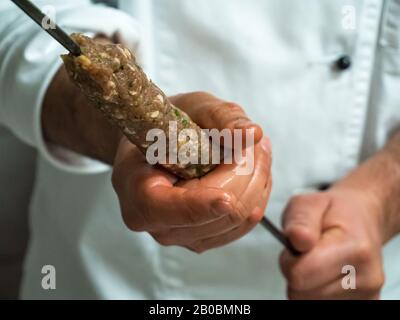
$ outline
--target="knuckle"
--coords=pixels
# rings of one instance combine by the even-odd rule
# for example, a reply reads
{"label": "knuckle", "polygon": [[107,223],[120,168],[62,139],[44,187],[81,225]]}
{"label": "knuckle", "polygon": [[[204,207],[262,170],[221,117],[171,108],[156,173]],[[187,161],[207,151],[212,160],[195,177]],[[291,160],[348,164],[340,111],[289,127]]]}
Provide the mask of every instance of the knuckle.
{"label": "knuckle", "polygon": [[136,232],[140,232],[147,231],[147,224],[141,213],[136,210],[126,206],[121,205],[121,212],[122,220],[127,228],[132,231]]}
{"label": "knuckle", "polygon": [[111,182],[114,190],[117,191],[120,189],[120,178],[119,171],[118,167],[114,167],[111,178]]}
{"label": "knuckle", "polygon": [[162,246],[171,246],[175,245],[175,243],[171,237],[167,234],[153,234],[155,233],[151,234],[153,238],[156,242]]}
{"label": "knuckle", "polygon": [[329,197],[325,194],[321,193],[313,193],[309,194],[299,194],[292,197],[289,202],[289,208],[298,207],[319,207],[327,202],[328,198]]}
{"label": "knuckle", "polygon": [[221,104],[225,110],[225,111],[239,113],[245,113],[243,108],[239,105],[237,103],[231,102],[225,102]]}
{"label": "knuckle", "polygon": [[293,209],[301,205],[304,201],[305,196],[303,195],[295,195],[290,199],[288,203],[287,210],[288,212]]}
{"label": "knuckle", "polygon": [[289,201],[284,211],[281,219],[283,227],[284,226],[285,226],[287,222],[293,218],[293,216],[301,207],[303,203],[304,195],[294,195]]}
{"label": "knuckle", "polygon": [[245,113],[242,107],[235,103],[229,102],[221,102],[211,109],[211,112],[210,117],[214,120],[218,121],[225,118],[227,114],[232,115],[237,115],[238,119],[240,117],[244,117]]}
{"label": "knuckle", "polygon": [[195,91],[187,93],[182,94],[182,96],[191,95],[201,96],[212,97],[212,96],[209,92],[205,91],[197,90],[199,91]]}
{"label": "knuckle", "polygon": [[357,260],[360,264],[365,264],[371,261],[373,255],[373,251],[371,245],[367,242],[363,242],[359,244],[358,245],[355,250],[355,256]]}
{"label": "knuckle", "polygon": [[243,213],[245,209],[241,203],[234,194],[229,191],[224,192],[224,196],[218,197],[218,205],[219,205],[214,214],[215,218],[219,218],[222,213],[224,217],[228,222],[228,223],[232,225],[236,225],[240,223],[245,220],[245,214]]}
{"label": "knuckle", "polygon": [[205,249],[201,248],[195,248],[194,251],[196,254],[200,255],[206,251]]}
{"label": "knuckle", "polygon": [[146,229],[144,225],[142,224],[133,223],[133,224],[128,225],[128,227],[131,231],[138,232],[142,232],[146,231]]}
{"label": "knuckle", "polygon": [[136,232],[141,232],[146,231],[146,225],[143,220],[144,219],[140,219],[136,216],[138,216],[135,212],[131,212],[127,213],[128,212],[123,212],[122,214],[122,218],[124,223],[127,227],[130,230]]}
{"label": "knuckle", "polygon": [[264,216],[264,213],[261,209],[258,214],[257,212],[257,215],[255,215],[252,217],[252,221],[258,224],[259,223],[260,223]]}
{"label": "knuckle", "polygon": [[373,276],[369,276],[362,286],[364,290],[371,293],[375,293],[381,290],[384,284],[385,280],[385,278],[383,273],[382,271],[380,272],[371,273],[373,274]]}
{"label": "knuckle", "polygon": [[226,111],[223,104],[217,104],[217,105],[212,108],[211,108],[210,112],[210,116],[214,121],[218,121],[221,117],[222,116],[223,116]]}
{"label": "knuckle", "polygon": [[207,250],[202,246],[201,242],[196,242],[198,243],[191,245],[189,248],[188,246],[189,250],[190,250],[195,253],[200,255],[201,254],[205,252]]}
{"label": "knuckle", "polygon": [[140,192],[144,200],[145,199],[151,199],[155,196],[153,196],[152,187],[152,182],[150,181],[142,181],[140,185]]}

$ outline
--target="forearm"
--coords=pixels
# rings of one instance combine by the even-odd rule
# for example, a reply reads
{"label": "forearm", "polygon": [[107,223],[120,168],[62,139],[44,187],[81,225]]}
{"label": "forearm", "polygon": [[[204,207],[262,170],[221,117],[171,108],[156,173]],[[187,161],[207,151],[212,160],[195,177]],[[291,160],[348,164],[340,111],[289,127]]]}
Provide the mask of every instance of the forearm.
{"label": "forearm", "polygon": [[[63,66],[57,73],[47,91],[42,110],[42,126],[45,137],[47,141],[84,155],[101,161],[108,164],[113,164],[115,155],[122,135],[121,131],[110,123],[98,109],[91,105],[79,89],[70,80]],[[171,102],[175,102],[178,97],[170,97]]]}
{"label": "forearm", "polygon": [[83,155],[96,159],[112,165],[121,135],[120,131],[111,125],[104,116],[89,103],[80,91],[69,79],[64,68],[65,67],[61,67],[52,82],[48,90],[43,104],[42,115],[42,126],[46,139],[50,142],[59,145]]}
{"label": "forearm", "polygon": [[384,206],[388,216],[387,223],[392,226],[391,235],[392,236],[400,232],[400,129],[392,138],[386,146],[382,152],[386,155],[388,166],[384,171],[385,175],[381,176],[382,184],[387,186],[386,190],[383,194],[383,199],[386,199]]}
{"label": "forearm", "polygon": [[395,235],[400,232],[400,129],[389,141],[385,147],[374,155],[340,182],[335,185],[339,186],[354,187],[364,191],[371,202],[374,201],[377,209],[377,214],[382,215],[381,219],[385,237],[384,241],[388,241]]}

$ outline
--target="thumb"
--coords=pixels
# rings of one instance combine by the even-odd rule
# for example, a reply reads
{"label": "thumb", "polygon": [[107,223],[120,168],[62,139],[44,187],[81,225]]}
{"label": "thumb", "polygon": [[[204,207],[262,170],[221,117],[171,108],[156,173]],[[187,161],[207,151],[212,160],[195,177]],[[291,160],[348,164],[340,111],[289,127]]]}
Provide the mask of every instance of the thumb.
{"label": "thumb", "polygon": [[330,199],[326,193],[315,193],[313,194],[296,196],[291,199],[283,215],[283,227],[286,235],[294,247],[296,249],[302,253],[305,253],[311,250],[317,243],[322,233],[322,221],[324,214],[329,207]]}

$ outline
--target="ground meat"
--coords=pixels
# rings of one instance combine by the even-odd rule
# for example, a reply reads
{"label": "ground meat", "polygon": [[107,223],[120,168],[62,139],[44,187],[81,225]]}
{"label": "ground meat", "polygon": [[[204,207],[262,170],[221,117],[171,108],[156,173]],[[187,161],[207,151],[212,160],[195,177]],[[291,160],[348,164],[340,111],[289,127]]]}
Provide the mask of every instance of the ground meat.
{"label": "ground meat", "polygon": [[[66,69],[72,81],[80,87],[83,92],[108,118],[113,124],[118,126],[127,138],[145,154],[152,142],[146,142],[146,133],[152,129],[160,129],[165,133],[167,140],[166,154],[168,159],[169,141],[168,137],[170,121],[176,121],[177,134],[184,129],[194,129],[199,138],[205,134],[183,111],[172,105],[166,96],[146,75],[137,63],[134,55],[126,48],[120,45],[108,44],[101,44],[81,34],[71,34],[72,39],[81,47],[82,55],[77,57],[70,54],[62,56]],[[210,141],[207,137],[204,144],[199,140],[190,142],[198,152],[198,163],[180,164],[162,164],[166,169],[180,177],[186,179],[201,177],[216,166],[211,164],[211,150],[209,164],[201,164],[201,153],[204,148],[211,149]],[[179,152],[182,145],[178,142],[176,151]]]}

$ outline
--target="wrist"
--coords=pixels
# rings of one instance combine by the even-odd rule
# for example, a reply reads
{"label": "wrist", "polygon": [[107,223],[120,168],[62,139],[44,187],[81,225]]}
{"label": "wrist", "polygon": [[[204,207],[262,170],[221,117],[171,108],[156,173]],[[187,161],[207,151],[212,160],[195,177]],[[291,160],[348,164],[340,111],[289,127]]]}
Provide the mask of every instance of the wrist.
{"label": "wrist", "polygon": [[383,159],[382,168],[382,178],[383,182],[386,186],[387,193],[385,199],[385,204],[384,205],[389,226],[388,227],[391,232],[392,237],[400,232],[400,129],[389,139],[389,141],[380,153],[379,153]]}
{"label": "wrist", "polygon": [[381,229],[382,239],[384,243],[388,241],[400,231],[400,163],[388,149],[384,148],[369,159],[342,180],[338,182],[335,186],[343,188],[350,188],[359,192],[362,196],[360,199],[365,202],[378,225]]}

